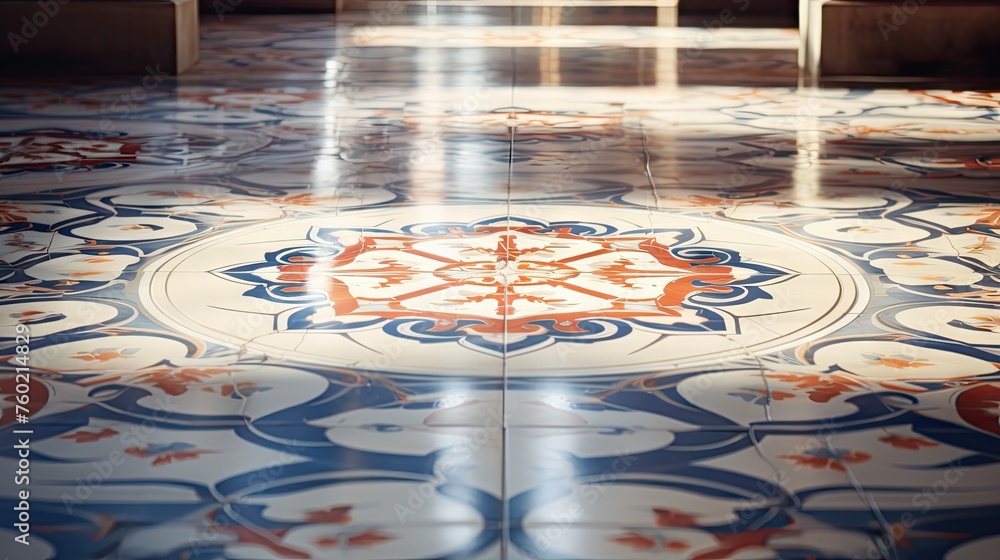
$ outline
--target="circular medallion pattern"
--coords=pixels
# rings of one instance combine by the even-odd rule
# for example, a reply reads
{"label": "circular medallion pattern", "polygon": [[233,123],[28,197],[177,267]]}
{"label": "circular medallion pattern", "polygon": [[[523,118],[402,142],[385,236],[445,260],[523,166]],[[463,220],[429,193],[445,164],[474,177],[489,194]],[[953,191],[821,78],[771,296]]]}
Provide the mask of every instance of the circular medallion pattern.
{"label": "circular medallion pattern", "polygon": [[[651,224],[647,211],[609,207],[599,222],[573,220],[579,207],[547,206],[545,218],[532,217],[532,207],[513,205],[510,216],[485,214],[481,206],[414,206],[306,216],[257,224],[206,238],[147,265],[141,287],[143,304],[157,320],[181,332],[284,359],[381,371],[462,375],[494,375],[502,371],[504,357],[518,376],[593,375],[669,369],[792,346],[833,331],[865,307],[869,295],[863,275],[834,253],[759,228],[689,216],[672,216],[663,224]],[[459,358],[443,363],[435,357],[445,348]]]}

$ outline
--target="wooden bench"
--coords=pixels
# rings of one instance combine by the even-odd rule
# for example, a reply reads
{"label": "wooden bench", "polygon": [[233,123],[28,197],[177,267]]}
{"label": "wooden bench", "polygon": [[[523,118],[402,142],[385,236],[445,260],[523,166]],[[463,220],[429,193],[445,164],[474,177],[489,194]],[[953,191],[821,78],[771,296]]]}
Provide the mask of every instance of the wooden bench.
{"label": "wooden bench", "polygon": [[706,20],[721,19],[725,23],[732,19],[731,27],[744,27],[755,18],[776,18],[771,20],[776,27],[794,26],[799,6],[797,0],[678,0],[678,10],[683,23],[685,16],[689,16],[696,22],[692,25],[699,25],[698,20]]}
{"label": "wooden bench", "polygon": [[199,54],[199,18],[197,0],[0,0],[0,19],[3,23],[4,44],[0,49],[0,64],[9,75],[45,75],[53,72],[95,75],[110,74],[179,74],[197,62]]}
{"label": "wooden bench", "polygon": [[1000,50],[1000,1],[966,0],[802,0],[809,5],[811,22],[803,21],[802,31],[805,43],[803,63],[814,74],[813,81],[825,86],[886,85],[969,87],[979,84],[987,86],[1000,82],[1000,70],[995,59]]}
{"label": "wooden bench", "polygon": [[336,0],[199,0],[201,13],[218,17],[224,17],[229,14],[254,13],[334,13],[336,5]]}

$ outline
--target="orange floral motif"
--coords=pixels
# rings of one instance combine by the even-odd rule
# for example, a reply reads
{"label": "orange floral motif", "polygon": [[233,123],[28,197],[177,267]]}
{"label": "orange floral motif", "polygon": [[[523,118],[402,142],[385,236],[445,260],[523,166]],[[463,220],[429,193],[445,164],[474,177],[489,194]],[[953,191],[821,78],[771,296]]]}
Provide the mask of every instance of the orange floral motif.
{"label": "orange floral motif", "polygon": [[1000,227],[1000,210],[994,210],[985,210],[981,212],[987,214],[987,216],[976,221],[977,224],[990,226],[991,228],[995,228]]}
{"label": "orange floral motif", "polygon": [[[792,529],[784,528],[762,529],[746,531],[732,534],[724,533],[714,535],[718,542],[717,546],[693,556],[691,560],[725,560],[733,557],[743,550],[749,548],[762,548],[767,546],[767,541],[772,537],[792,533]],[[647,535],[637,532],[629,532],[622,535],[611,537],[609,540],[637,551],[667,550],[677,552],[688,550],[691,546],[687,541],[668,539],[663,539],[657,535]]]}
{"label": "orange floral motif", "polygon": [[868,364],[887,367],[894,369],[912,369],[936,365],[927,360],[908,355],[897,354],[891,355],[869,354],[862,355],[868,360]]}
{"label": "orange floral motif", "polygon": [[984,252],[996,250],[996,248],[989,240],[986,236],[979,236],[977,239],[977,243],[962,247],[965,249],[967,249],[974,253],[984,253]]}
{"label": "orange floral motif", "polygon": [[656,541],[651,538],[635,532],[630,532],[623,535],[610,538],[612,541],[637,551],[647,551],[653,549],[656,545]]}
{"label": "orange floral motif", "polygon": [[695,517],[676,510],[661,508],[654,508],[653,511],[655,515],[656,525],[659,527],[690,527],[697,526],[698,523]]}
{"label": "orange floral motif", "polygon": [[151,462],[151,466],[156,466],[189,460],[196,459],[204,454],[213,453],[212,451],[200,450],[193,450],[191,451],[185,451],[169,453],[159,456]]}
{"label": "orange floral motif", "polygon": [[319,548],[332,548],[342,543],[346,544],[347,548],[364,548],[377,545],[387,541],[395,540],[395,537],[374,531],[366,531],[366,532],[342,538],[333,537],[329,536],[316,539],[312,543]]}
{"label": "orange floral motif", "polygon": [[968,318],[971,320],[963,322],[963,324],[975,329],[993,332],[1000,332],[1000,316],[975,316]]}
{"label": "orange floral motif", "polygon": [[60,436],[59,439],[73,440],[77,443],[89,443],[112,437],[119,434],[119,432],[113,429],[105,428],[98,431],[90,432],[84,430],[80,430],[73,433]]}
{"label": "orange floral motif", "polygon": [[717,207],[722,206],[731,202],[730,200],[721,198],[701,196],[699,195],[691,195],[685,198],[675,197],[668,197],[663,200],[676,205],[691,207]]}
{"label": "orange floral motif", "polygon": [[846,471],[845,463],[850,464],[861,463],[869,461],[872,457],[869,453],[857,451],[853,452],[846,452],[838,450],[832,452],[826,449],[815,449],[802,454],[779,455],[779,457],[793,462],[798,465],[816,469],[828,469],[842,472]]}
{"label": "orange floral motif", "polygon": [[31,310],[27,310],[17,313],[11,314],[11,318],[18,318],[20,323],[25,323],[24,319],[45,313],[41,311]]}
{"label": "orange floral motif", "polygon": [[117,359],[123,359],[132,358],[132,354],[134,354],[140,350],[139,348],[103,348],[88,352],[81,352],[69,358],[88,362],[99,362],[103,363]]}
{"label": "orange floral motif", "polygon": [[257,384],[250,382],[239,382],[235,384],[236,385],[228,383],[217,386],[210,386],[202,387],[203,392],[217,393],[224,397],[229,397],[234,395],[239,396],[246,396],[251,393],[257,388]]}
{"label": "orange floral motif", "polygon": [[612,541],[637,551],[647,551],[659,548],[659,549],[679,552],[687,549],[691,546],[687,541],[668,539],[662,540],[658,538],[646,536],[636,532],[630,532],[623,535],[609,538]]}
{"label": "orange floral motif", "polygon": [[202,455],[215,453],[215,451],[208,450],[196,449],[193,445],[184,443],[173,443],[171,444],[151,444],[126,448],[124,451],[127,455],[139,458],[153,458],[150,466],[158,466],[200,458]]}
{"label": "orange floral motif", "polygon": [[909,550],[913,548],[913,544],[909,539],[912,537],[923,539],[948,540],[965,540],[971,538],[972,535],[968,533],[936,531],[926,531],[916,530],[904,523],[892,523],[890,526],[891,535],[895,543],[901,548]]}
{"label": "orange floral motif", "polygon": [[41,214],[45,212],[41,210],[31,210],[18,206],[7,204],[0,204],[0,225],[8,225],[13,223],[28,222],[28,218],[23,215],[27,214]]}
{"label": "orange floral motif", "polygon": [[682,551],[688,549],[691,545],[685,541],[677,540],[666,540],[663,546],[664,549],[676,552]]}
{"label": "orange floral motif", "polygon": [[183,198],[197,200],[207,200],[209,197],[202,194],[179,191],[159,191],[150,193],[150,196],[167,197]]}
{"label": "orange floral motif", "polygon": [[278,529],[270,530],[262,528],[252,529],[236,523],[212,523],[210,529],[234,535],[237,542],[261,546],[271,551],[276,558],[306,560],[310,559],[311,555],[298,549],[281,544],[289,529]]}
{"label": "orange floral motif", "polygon": [[115,138],[114,141],[90,138],[84,133],[47,129],[19,136],[0,136],[0,149],[7,152],[11,155],[0,162],[0,166],[16,169],[44,169],[54,165],[74,165],[89,166],[104,163],[136,160],[142,148],[142,144],[125,138]]}
{"label": "orange floral motif", "polygon": [[[238,370],[232,368],[156,368],[133,374],[119,374],[95,377],[81,382],[80,384],[85,386],[109,383],[127,379],[128,382],[138,384],[149,384],[172,396],[178,396],[187,392],[192,386],[202,384],[214,377],[222,377],[225,381],[228,374]],[[224,397],[232,394],[233,388],[231,383],[227,383],[219,390]]]}
{"label": "orange floral motif", "polygon": [[[8,241],[4,242],[4,246],[11,247],[17,250],[8,253],[0,262],[9,263],[14,261],[6,260],[22,251],[40,251],[46,248],[45,244],[30,241],[21,233],[14,233]],[[0,221],[2,219],[2,215],[0,215]],[[0,225],[3,225],[1,221]]]}
{"label": "orange floral motif", "polygon": [[846,375],[834,374],[827,375],[809,374],[782,374],[767,374],[768,378],[777,380],[782,382],[795,384],[796,389],[804,390],[812,402],[825,403],[842,394],[856,391],[865,387],[862,383]]}
{"label": "orange floral motif", "polygon": [[335,506],[322,510],[309,511],[304,517],[304,521],[310,523],[335,524],[346,524],[351,521],[351,517],[349,513],[353,506]]}
{"label": "orange floral motif", "polygon": [[741,551],[748,548],[763,548],[767,546],[767,542],[771,537],[793,533],[791,529],[781,528],[775,529],[759,529],[730,534],[717,534],[716,537],[719,543],[717,547],[692,557],[691,560],[726,560],[734,557]]}
{"label": "orange floral motif", "polygon": [[934,447],[940,444],[920,437],[908,437],[891,434],[878,439],[879,441],[897,448],[913,450],[918,450],[924,447]]}
{"label": "orange floral motif", "polygon": [[[579,235],[571,226],[546,228],[534,225],[515,227],[480,224],[469,228],[455,226],[431,237],[389,232],[366,235],[347,242],[331,254],[321,256],[313,252],[300,251],[277,260],[253,264],[263,268],[274,267],[278,272],[272,288],[289,297],[326,295],[326,308],[316,308],[301,320],[308,328],[363,312],[388,321],[406,318],[419,311],[422,318],[437,321],[427,332],[446,333],[454,330],[458,321],[467,322],[462,331],[469,335],[493,336],[504,332],[519,335],[539,335],[539,321],[545,320],[550,331],[568,334],[589,332],[586,323],[595,316],[636,320],[671,317],[683,318],[690,312],[687,306],[695,295],[732,294],[739,259],[730,261],[716,255],[691,255],[648,232],[612,237]],[[603,292],[573,281],[585,271],[609,283],[628,285],[638,276],[658,273],[665,281],[659,291],[630,298]],[[440,283],[416,288],[411,292],[361,289],[339,274],[371,274],[380,288],[408,286],[418,274],[416,267],[405,259],[426,259]],[[457,305],[495,302],[496,312],[457,317],[452,313],[413,307],[422,297],[451,290],[455,292],[450,301]],[[533,291],[543,283],[563,293],[582,293],[606,304],[598,309],[557,311],[565,306],[565,298],[540,296]],[[518,314],[517,302],[546,303],[551,309],[542,315]],[[431,247],[440,240],[472,259],[457,259],[436,253]],[[577,266],[578,261],[591,261],[597,257],[615,257],[591,271]],[[573,250],[553,252],[553,240],[568,244]],[[459,271],[480,273],[474,277],[453,275]],[[476,286],[476,294],[454,288]],[[704,314],[690,320],[706,322]]]}
{"label": "orange floral motif", "polygon": [[335,546],[339,543],[339,539],[331,537],[323,537],[314,540],[313,543],[315,547],[322,548],[331,548]]}
{"label": "orange floral motif", "polygon": [[357,535],[351,536],[347,538],[347,543],[349,547],[355,547],[359,548],[377,545],[395,539],[395,537],[374,531],[367,531]]}
{"label": "orange floral motif", "polygon": [[316,207],[335,205],[341,200],[341,197],[320,197],[313,194],[298,194],[272,198],[271,202],[278,205],[290,205]]}

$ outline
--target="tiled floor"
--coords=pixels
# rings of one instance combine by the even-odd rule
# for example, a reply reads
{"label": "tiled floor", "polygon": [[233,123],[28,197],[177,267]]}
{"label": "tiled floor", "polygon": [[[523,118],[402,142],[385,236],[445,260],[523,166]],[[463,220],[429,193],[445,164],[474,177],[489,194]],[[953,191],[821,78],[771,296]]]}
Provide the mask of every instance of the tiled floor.
{"label": "tiled floor", "polygon": [[[7,516],[30,489],[30,547],[10,543],[18,529],[0,525],[4,553],[18,559],[660,559],[986,559],[1000,546],[1000,162],[1000,94],[964,92],[796,90],[795,32],[777,29],[704,29],[649,26],[650,11],[560,13],[504,8],[428,8],[410,3],[401,9],[337,16],[205,16],[202,64],[184,77],[27,83],[0,89],[0,338],[4,359],[0,505]],[[15,483],[17,430],[30,430],[30,487]],[[30,381],[14,376],[27,355]]]}

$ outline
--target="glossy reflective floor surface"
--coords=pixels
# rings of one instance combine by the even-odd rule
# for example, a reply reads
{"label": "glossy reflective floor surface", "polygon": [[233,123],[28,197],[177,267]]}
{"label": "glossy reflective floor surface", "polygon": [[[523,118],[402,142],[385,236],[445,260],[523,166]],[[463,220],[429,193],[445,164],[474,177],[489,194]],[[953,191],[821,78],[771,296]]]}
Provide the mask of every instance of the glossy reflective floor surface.
{"label": "glossy reflective floor surface", "polygon": [[[982,560],[1000,547],[1000,274],[1000,94],[795,89],[796,33],[782,29],[724,27],[718,31],[650,25],[650,11],[397,7],[340,16],[204,16],[202,63],[184,77],[25,83],[0,89],[0,299],[3,349],[2,506],[6,517],[30,490],[30,547],[12,542],[20,529],[5,521],[0,531],[11,558],[208,559],[919,559]],[[30,439],[30,483],[15,478],[21,437]]]}

